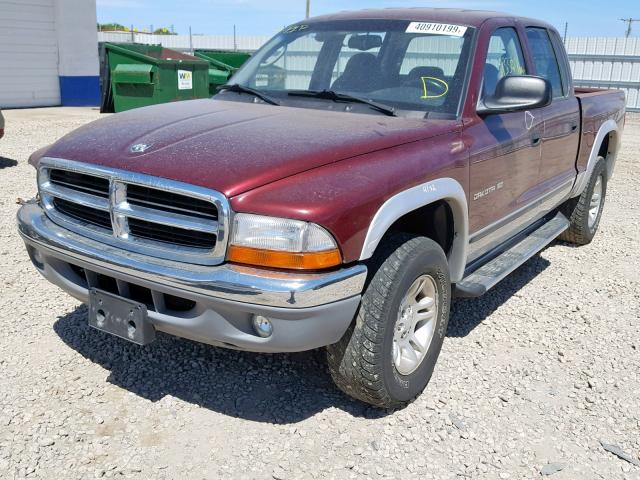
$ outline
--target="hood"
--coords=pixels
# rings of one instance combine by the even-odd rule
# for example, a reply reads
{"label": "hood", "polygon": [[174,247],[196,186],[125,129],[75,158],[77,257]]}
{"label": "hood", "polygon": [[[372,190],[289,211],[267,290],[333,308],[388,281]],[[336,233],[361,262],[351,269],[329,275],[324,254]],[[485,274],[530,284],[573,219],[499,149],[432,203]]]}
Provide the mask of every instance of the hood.
{"label": "hood", "polygon": [[[87,125],[67,135],[39,154],[94,164],[162,177],[214,189],[230,197],[292,175],[351,157],[440,134],[453,129],[456,122],[449,120],[429,120],[350,113],[206,99],[151,106],[110,116]],[[146,145],[144,152],[132,153],[132,145]]]}

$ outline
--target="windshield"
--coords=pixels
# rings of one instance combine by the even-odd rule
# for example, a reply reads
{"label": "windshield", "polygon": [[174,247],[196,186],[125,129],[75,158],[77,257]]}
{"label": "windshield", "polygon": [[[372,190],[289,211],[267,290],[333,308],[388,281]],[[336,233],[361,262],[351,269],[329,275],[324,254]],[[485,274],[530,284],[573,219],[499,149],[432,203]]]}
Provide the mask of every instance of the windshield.
{"label": "windshield", "polygon": [[[392,20],[332,21],[293,25],[283,30],[260,49],[229,82],[264,92],[284,105],[336,109],[335,102],[349,103],[342,96],[339,102],[336,97],[299,95],[300,91],[311,92],[329,91],[371,101],[392,108],[398,114],[418,114],[422,116],[435,112],[449,116],[456,116],[459,110],[465,81],[473,29],[466,26]],[[358,111],[377,112],[361,103],[357,106]]]}

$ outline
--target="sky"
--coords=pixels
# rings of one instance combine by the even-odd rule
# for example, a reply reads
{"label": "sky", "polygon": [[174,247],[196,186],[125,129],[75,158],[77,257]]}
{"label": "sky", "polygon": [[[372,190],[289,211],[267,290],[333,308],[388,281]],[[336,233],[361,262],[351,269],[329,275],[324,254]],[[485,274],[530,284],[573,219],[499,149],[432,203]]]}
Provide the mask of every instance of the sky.
{"label": "sky", "polygon": [[[190,25],[194,34],[229,35],[233,33],[233,25],[236,25],[238,35],[273,35],[285,26],[303,19],[305,14],[305,0],[96,0],[99,23],[117,22],[128,26],[133,25],[140,30],[154,28],[174,26],[175,31],[180,34],[188,34]],[[640,18],[640,0],[611,0],[604,2],[596,0],[374,0],[311,0],[311,16],[345,10],[354,10],[367,8],[404,7],[443,7],[493,10],[542,19],[554,25],[563,35],[565,22],[568,22],[568,36],[624,36],[626,26],[619,18]],[[633,25],[632,37],[640,36],[640,21]]]}

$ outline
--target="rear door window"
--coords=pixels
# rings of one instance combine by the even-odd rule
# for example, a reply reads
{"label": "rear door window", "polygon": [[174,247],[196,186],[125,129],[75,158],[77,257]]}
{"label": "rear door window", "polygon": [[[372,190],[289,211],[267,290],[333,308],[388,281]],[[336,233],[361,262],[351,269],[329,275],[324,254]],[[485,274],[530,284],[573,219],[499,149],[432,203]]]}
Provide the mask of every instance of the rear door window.
{"label": "rear door window", "polygon": [[565,92],[558,62],[551,40],[546,29],[537,27],[528,27],[526,30],[528,40],[536,72],[536,74],[548,80],[551,84],[554,98],[563,97]]}

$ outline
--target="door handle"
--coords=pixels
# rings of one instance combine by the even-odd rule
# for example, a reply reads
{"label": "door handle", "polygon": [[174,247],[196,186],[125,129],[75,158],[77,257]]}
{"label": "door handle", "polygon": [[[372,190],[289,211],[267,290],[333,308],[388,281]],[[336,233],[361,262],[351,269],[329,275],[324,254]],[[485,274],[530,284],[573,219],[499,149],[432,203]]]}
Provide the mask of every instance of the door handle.
{"label": "door handle", "polygon": [[575,124],[571,126],[571,130],[572,132],[576,132],[578,130],[578,126],[579,125]]}
{"label": "door handle", "polygon": [[541,136],[535,135],[537,136],[532,137],[532,145],[534,146],[538,146],[541,142]]}

